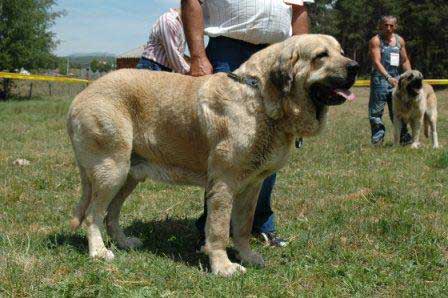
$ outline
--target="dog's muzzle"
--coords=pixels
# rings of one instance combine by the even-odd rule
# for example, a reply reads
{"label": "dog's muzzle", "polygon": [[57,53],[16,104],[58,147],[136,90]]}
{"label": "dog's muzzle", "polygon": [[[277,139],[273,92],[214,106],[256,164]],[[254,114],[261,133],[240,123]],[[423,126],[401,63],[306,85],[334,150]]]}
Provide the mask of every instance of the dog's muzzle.
{"label": "dog's muzzle", "polygon": [[408,84],[407,88],[408,93],[415,95],[417,95],[422,88],[423,86],[423,82],[422,78],[415,78]]}
{"label": "dog's muzzle", "polygon": [[338,105],[343,103],[348,100],[352,101],[356,99],[356,96],[349,90],[355,82],[359,67],[358,62],[352,61],[347,64],[347,76],[345,80],[340,78],[330,78],[324,83],[319,82],[314,84],[310,87],[310,94],[311,98],[316,105]]}

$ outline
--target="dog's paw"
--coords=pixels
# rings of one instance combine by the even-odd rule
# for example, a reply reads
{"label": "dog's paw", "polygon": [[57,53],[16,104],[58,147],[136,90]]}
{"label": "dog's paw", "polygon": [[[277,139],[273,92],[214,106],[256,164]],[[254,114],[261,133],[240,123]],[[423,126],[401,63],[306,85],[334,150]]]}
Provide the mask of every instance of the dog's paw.
{"label": "dog's paw", "polygon": [[246,271],[245,267],[239,264],[230,262],[225,263],[227,264],[215,265],[217,266],[212,266],[212,272],[213,274],[225,277],[229,277],[233,275],[241,273],[245,273]]}
{"label": "dog's paw", "polygon": [[90,253],[90,257],[94,258],[103,259],[107,261],[112,261],[114,258],[115,257],[112,251],[105,248],[101,250],[97,250]]}
{"label": "dog's paw", "polygon": [[414,142],[411,144],[411,148],[416,149],[418,149],[420,147],[420,143],[418,142]]}
{"label": "dog's paw", "polygon": [[237,258],[243,262],[243,263],[252,265],[253,266],[259,267],[261,268],[265,266],[265,263],[263,258],[262,255],[256,252],[252,251],[247,251],[249,252],[240,252],[237,254]]}
{"label": "dog's paw", "polygon": [[139,238],[135,237],[128,237],[130,238],[126,238],[125,241],[123,241],[119,243],[119,247],[123,249],[135,249],[141,247],[143,244],[141,240]]}

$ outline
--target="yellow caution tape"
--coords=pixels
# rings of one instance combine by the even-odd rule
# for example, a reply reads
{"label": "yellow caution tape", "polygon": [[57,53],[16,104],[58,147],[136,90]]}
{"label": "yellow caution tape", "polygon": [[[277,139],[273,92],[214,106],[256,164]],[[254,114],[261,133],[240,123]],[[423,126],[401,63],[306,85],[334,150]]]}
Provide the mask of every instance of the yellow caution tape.
{"label": "yellow caution tape", "polygon": [[[448,85],[448,79],[428,79],[423,81],[431,85]],[[354,85],[356,87],[366,87],[370,86],[370,80],[357,80]]]}
{"label": "yellow caution tape", "polygon": [[[23,80],[30,80],[47,81],[67,83],[90,83],[90,80],[73,78],[67,77],[59,77],[40,75],[28,75],[16,73],[0,72],[0,78],[18,79]],[[448,79],[428,79],[424,81],[432,85],[448,85]],[[370,80],[357,80],[354,85],[356,87],[366,87],[370,86]]]}
{"label": "yellow caution tape", "polygon": [[52,82],[71,83],[90,83],[91,81],[83,79],[72,78],[68,77],[57,77],[53,76],[37,75],[30,75],[15,73],[4,72],[0,72],[0,78],[16,79],[23,80],[27,80],[48,81]]}

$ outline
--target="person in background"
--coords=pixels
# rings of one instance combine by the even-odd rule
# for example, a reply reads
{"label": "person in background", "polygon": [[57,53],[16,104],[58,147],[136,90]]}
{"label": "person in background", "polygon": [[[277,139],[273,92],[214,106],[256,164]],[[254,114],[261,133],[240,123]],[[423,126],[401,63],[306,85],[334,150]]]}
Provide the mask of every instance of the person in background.
{"label": "person in background", "polygon": [[[308,33],[308,11],[304,2],[315,2],[311,0],[303,1],[295,0],[285,1],[277,0],[181,0],[181,7],[185,33],[191,56],[191,67],[188,74],[194,76],[201,76],[219,72],[232,72],[242,64],[253,54],[271,44],[282,41],[292,35]],[[252,233],[258,235],[267,245],[280,247],[286,246],[288,242],[276,235],[274,214],[271,208],[271,195],[276,179],[276,173],[265,179],[260,192],[254,218]],[[205,226],[207,215],[207,205],[205,201],[204,211],[196,223],[200,236],[197,251],[201,251],[205,242]],[[205,50],[204,44],[204,33],[209,36],[209,42]]]}
{"label": "person in background", "polygon": [[[369,105],[369,119],[371,127],[371,141],[373,145],[381,145],[384,139],[385,133],[385,128],[382,118],[386,102],[388,106],[390,119],[393,120],[392,109],[392,90],[398,83],[398,78],[400,74],[400,66],[403,71],[411,70],[411,64],[406,51],[404,38],[395,33],[397,26],[397,18],[393,16],[383,16],[379,23],[379,28],[380,32],[369,41],[369,50],[373,65],[371,75],[371,83]],[[412,138],[407,131],[407,126],[403,124],[400,139],[401,144],[409,144]]]}
{"label": "person in background", "polygon": [[139,69],[148,69],[158,71],[172,71],[184,74],[188,73],[190,68],[184,56],[185,45],[186,45],[182,22],[180,14],[180,9],[171,9],[159,17],[153,26],[149,36],[149,39],[145,47],[139,62],[136,67]]}

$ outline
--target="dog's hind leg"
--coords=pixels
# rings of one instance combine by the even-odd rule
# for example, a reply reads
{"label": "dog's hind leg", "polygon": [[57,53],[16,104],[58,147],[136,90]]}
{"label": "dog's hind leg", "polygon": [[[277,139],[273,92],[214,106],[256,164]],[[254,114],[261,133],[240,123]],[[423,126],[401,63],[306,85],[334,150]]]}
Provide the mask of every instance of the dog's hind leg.
{"label": "dog's hind leg", "polygon": [[87,234],[89,245],[89,255],[92,257],[96,257],[110,260],[114,258],[113,253],[105,247],[101,233],[101,229],[103,224],[103,219],[107,208],[112,200],[125,182],[129,171],[129,161],[118,160],[108,157],[101,159],[99,163],[95,164],[91,169],[93,173],[88,173],[91,178],[92,184],[92,197],[89,206],[86,211],[85,221],[87,228]]}
{"label": "dog's hind leg", "polygon": [[70,221],[70,225],[74,231],[79,227],[84,219],[86,210],[90,202],[92,193],[92,187],[85,170],[80,164],[79,168],[81,180],[81,184],[82,192],[80,201],[74,209],[73,213],[73,217]]}
{"label": "dog's hind leg", "polygon": [[423,123],[423,131],[426,138],[429,138],[430,134],[430,124],[429,115],[426,113],[425,112]]}
{"label": "dog's hind leg", "polygon": [[132,237],[127,238],[122,229],[121,229],[119,225],[119,218],[121,209],[123,204],[126,199],[132,192],[138,184],[138,181],[129,175],[125,183],[119,191],[115,196],[109,205],[107,209],[106,221],[106,225],[107,231],[111,238],[117,243],[120,248],[127,249],[132,249],[141,246],[142,242],[138,238]]}
{"label": "dog's hind leg", "polygon": [[251,185],[240,194],[235,197],[232,210],[232,228],[234,245],[242,262],[260,267],[264,267],[264,261],[261,255],[251,250],[249,243],[250,234],[252,229],[253,221],[257,201],[261,186],[261,182],[254,185]]}
{"label": "dog's hind leg", "polygon": [[437,113],[433,113],[430,115],[428,115],[428,120],[431,133],[432,143],[434,149],[439,148],[438,138],[437,127]]}

